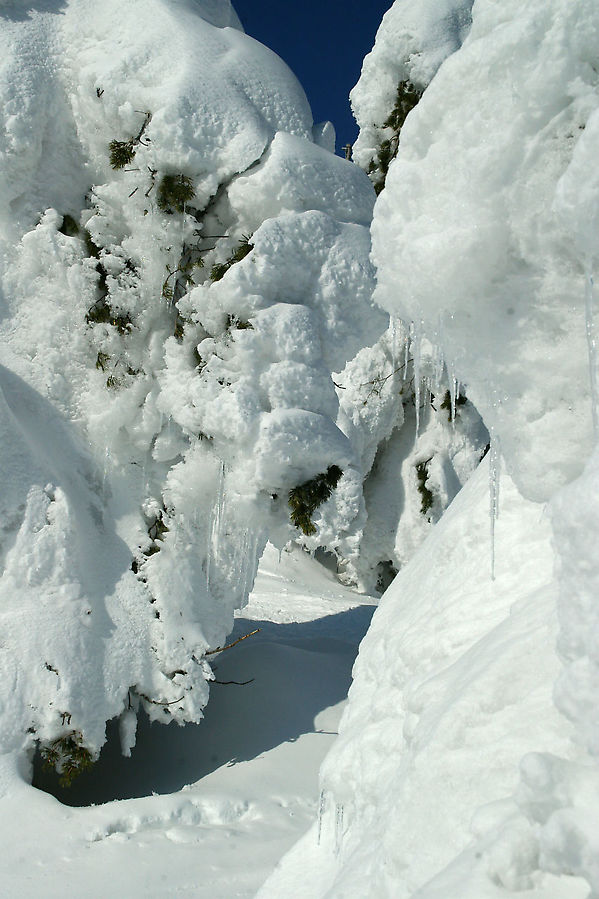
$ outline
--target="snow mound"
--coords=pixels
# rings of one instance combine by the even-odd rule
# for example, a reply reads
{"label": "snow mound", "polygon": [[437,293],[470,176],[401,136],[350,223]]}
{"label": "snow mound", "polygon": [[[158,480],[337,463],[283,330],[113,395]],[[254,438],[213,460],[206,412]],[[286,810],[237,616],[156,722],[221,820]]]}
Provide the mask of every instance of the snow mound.
{"label": "snow mound", "polygon": [[[410,897],[472,841],[471,820],[475,808],[485,805],[485,826],[518,809],[508,798],[518,785],[518,763],[522,755],[542,743],[557,754],[568,750],[568,740],[552,700],[552,682],[560,667],[553,646],[557,629],[550,524],[541,507],[522,499],[506,474],[501,479],[502,506],[496,534],[496,580],[490,579],[491,547],[488,514],[488,459],[465,485],[432,533],[385,593],[360,648],[339,738],[321,768],[321,820],[284,860],[259,893],[261,899],[290,892],[303,897],[369,896]],[[481,814],[476,826],[484,826]]]}

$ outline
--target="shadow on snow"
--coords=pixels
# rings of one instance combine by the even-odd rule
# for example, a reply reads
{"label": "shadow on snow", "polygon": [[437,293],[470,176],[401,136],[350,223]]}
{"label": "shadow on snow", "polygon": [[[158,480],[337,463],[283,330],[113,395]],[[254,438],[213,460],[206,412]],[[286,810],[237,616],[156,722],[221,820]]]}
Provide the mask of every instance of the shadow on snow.
{"label": "shadow on snow", "polygon": [[121,755],[117,721],[108,722],[106,743],[98,761],[90,771],[82,774],[70,788],[60,788],[55,772],[44,769],[39,756],[35,758],[33,785],[53,795],[66,805],[81,806],[150,795],[174,792],[225,765],[231,765],[252,759],[282,743],[295,740],[303,734],[316,732],[314,721],[319,712],[344,700],[351,682],[351,672],[359,641],[367,630],[374,606],[361,606],[309,622],[284,624],[238,619],[230,640],[261,627],[260,633],[211,659],[216,678],[220,681],[254,681],[246,686],[213,685],[204,720],[200,725],[151,724],[145,715],[140,713],[136,745],[129,759]]}

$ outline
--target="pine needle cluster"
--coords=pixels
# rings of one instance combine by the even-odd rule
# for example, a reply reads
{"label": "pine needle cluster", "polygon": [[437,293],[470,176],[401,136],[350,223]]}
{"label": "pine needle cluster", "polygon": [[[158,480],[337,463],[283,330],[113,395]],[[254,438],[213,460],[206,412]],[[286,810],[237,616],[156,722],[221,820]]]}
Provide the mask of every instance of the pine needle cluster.
{"label": "pine needle cluster", "polygon": [[116,170],[123,169],[133,161],[135,154],[135,148],[133,139],[126,141],[119,141],[115,139],[110,142],[109,147],[109,159],[111,167]]}
{"label": "pine needle cluster", "polygon": [[229,258],[224,263],[216,264],[212,267],[210,277],[213,282],[221,280],[228,270],[235,264],[241,261],[250,253],[253,248],[251,241],[251,235],[243,235],[237,247]]}
{"label": "pine needle cluster", "polygon": [[80,731],[73,731],[64,735],[48,745],[41,747],[40,752],[43,759],[45,768],[54,768],[59,775],[59,784],[64,787],[70,787],[74,779],[93,765],[94,761],[91,753],[83,744],[83,737]]}
{"label": "pine needle cluster", "polygon": [[376,193],[380,193],[385,185],[386,178],[391,161],[396,156],[399,144],[399,136],[408,114],[418,103],[423,92],[409,80],[399,82],[395,103],[390,114],[383,124],[383,129],[391,129],[391,136],[383,140],[378,148],[376,160],[372,160],[368,173],[372,178]]}
{"label": "pine needle cluster", "polygon": [[86,322],[89,324],[96,324],[100,323],[113,325],[122,336],[130,333],[132,326],[132,322],[129,316],[123,313],[117,314],[106,302],[104,298],[96,302],[88,311],[86,315]]}
{"label": "pine needle cluster", "polygon": [[417,464],[416,469],[418,483],[417,488],[421,498],[421,513],[426,516],[429,510],[433,507],[434,495],[431,490],[427,487],[428,471],[428,466],[432,459],[428,459]]}
{"label": "pine needle cluster", "polygon": [[312,516],[318,507],[328,500],[343,474],[342,470],[336,465],[332,465],[323,473],[317,475],[312,479],[301,484],[291,489],[288,496],[288,504],[291,510],[290,517],[293,524],[308,536],[314,535],[317,530],[312,520]]}
{"label": "pine needle cluster", "polygon": [[157,197],[157,204],[160,209],[168,214],[173,214],[173,212],[183,213],[185,209],[185,205],[191,201],[195,196],[195,191],[191,177],[182,174],[170,175],[163,175],[158,188]]}

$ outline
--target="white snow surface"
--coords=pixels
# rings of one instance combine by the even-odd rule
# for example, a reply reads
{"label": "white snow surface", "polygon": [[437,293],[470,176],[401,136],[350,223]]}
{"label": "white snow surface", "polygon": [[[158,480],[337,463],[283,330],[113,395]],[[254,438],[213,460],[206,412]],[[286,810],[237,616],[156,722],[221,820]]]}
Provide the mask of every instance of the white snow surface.
{"label": "white snow surface", "polygon": [[[260,899],[293,894],[302,897],[387,897],[436,896],[424,886],[478,835],[519,814],[512,795],[518,786],[520,758],[541,745],[556,755],[572,755],[568,730],[552,701],[552,686],[560,666],[554,643],[558,627],[550,521],[542,506],[523,500],[506,474],[501,477],[501,510],[496,529],[496,579],[491,581],[487,458],[383,597],[360,649],[339,737],[321,769],[322,818],[284,860],[259,893]],[[497,897],[508,864],[515,864],[507,848],[484,860],[482,880],[470,894],[466,876],[459,880],[456,892],[438,893],[447,896]],[[522,876],[530,874],[535,861],[534,840],[526,821],[521,823],[522,837],[512,836],[514,853],[532,842],[520,864]],[[552,876],[536,880],[543,897],[583,897],[579,883],[572,889]]]}
{"label": "white snow surface", "polygon": [[190,896],[214,899],[251,898],[279,858],[316,818],[318,805],[318,767],[333,741],[348,690],[357,644],[367,628],[372,612],[371,600],[341,587],[331,574],[300,550],[280,553],[268,545],[250,602],[238,616],[231,640],[260,628],[259,632],[213,659],[219,681],[254,681],[246,686],[216,685],[202,724],[166,727],[140,719],[138,739],[130,759],[121,756],[118,729],[114,727],[97,765],[69,788],[60,790],[54,778],[36,762],[35,783],[55,792],[63,802],[28,783],[30,773],[18,752],[0,754],[0,892],[7,897],[59,899],[67,887],[75,894],[93,899]]}

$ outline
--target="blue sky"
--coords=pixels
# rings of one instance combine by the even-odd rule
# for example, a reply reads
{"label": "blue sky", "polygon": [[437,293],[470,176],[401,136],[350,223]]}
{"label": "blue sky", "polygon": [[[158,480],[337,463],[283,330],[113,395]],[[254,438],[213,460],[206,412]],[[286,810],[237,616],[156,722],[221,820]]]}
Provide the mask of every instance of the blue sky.
{"label": "blue sky", "polygon": [[281,56],[294,72],[303,86],[312,107],[315,122],[331,119],[337,131],[337,153],[345,143],[353,143],[357,135],[357,129],[351,113],[348,97],[349,92],[359,78],[363,58],[373,45],[375,35],[383,15],[392,4],[392,0],[265,0],[233,0],[233,4],[248,34],[265,44]]}

